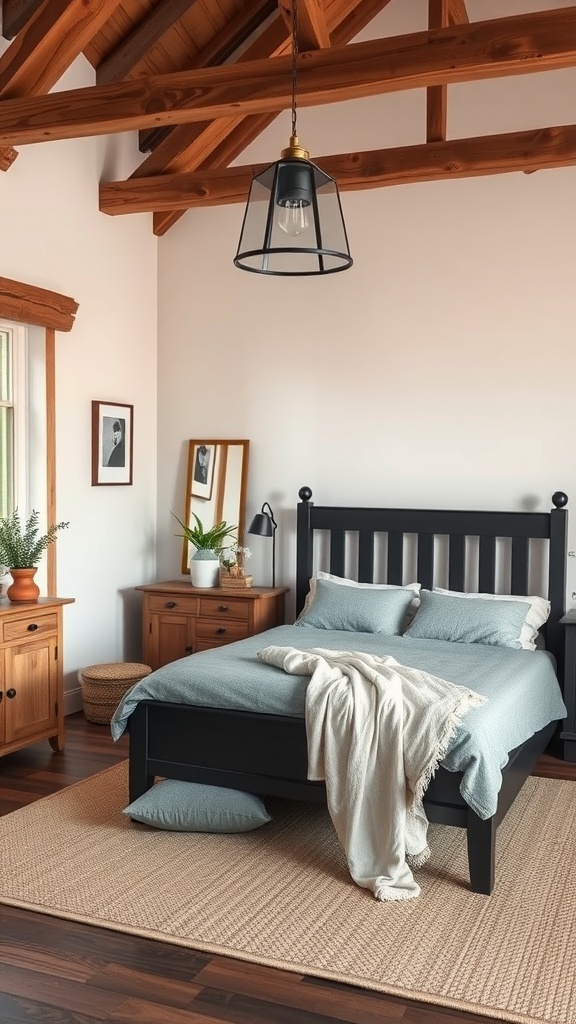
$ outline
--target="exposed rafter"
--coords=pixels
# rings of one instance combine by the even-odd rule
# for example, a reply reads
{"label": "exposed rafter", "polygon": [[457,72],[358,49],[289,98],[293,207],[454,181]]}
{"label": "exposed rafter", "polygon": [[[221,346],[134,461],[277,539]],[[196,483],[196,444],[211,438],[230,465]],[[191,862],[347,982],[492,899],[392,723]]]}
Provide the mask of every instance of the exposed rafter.
{"label": "exposed rafter", "polygon": [[[345,46],[299,54],[298,105],[311,106],[431,85],[479,80],[569,67],[576,65],[576,8],[566,8],[562,17],[549,18],[547,13],[507,18],[351,44]],[[0,144],[15,145],[104,134],[160,125],[269,113],[291,106],[291,59],[280,57],[274,61],[265,60],[229,66],[152,77],[148,79],[53,93],[33,99],[6,100],[0,107]]]}
{"label": "exposed rafter", "polygon": [[2,0],[2,33],[6,39],[11,39],[24,27],[44,0]]}
{"label": "exposed rafter", "polygon": [[[323,48],[331,46],[329,33],[322,0],[298,0],[297,11],[297,41],[299,50],[310,50]],[[293,0],[278,0],[280,10],[290,34],[292,33],[292,16]]]}
{"label": "exposed rafter", "polygon": [[466,6],[465,0],[447,0],[448,14],[448,24],[464,24],[469,23],[469,18]]}
{"label": "exposed rafter", "polygon": [[[440,142],[367,152],[318,157],[315,161],[324,171],[336,179],[340,190],[361,190],[394,185],[522,171],[531,171],[576,165],[576,124],[481,137]],[[105,183],[100,186],[100,210],[111,215],[126,214],[220,205],[246,201],[252,177],[265,169],[266,163],[211,171],[166,175]]]}
{"label": "exposed rafter", "polygon": [[121,43],[97,68],[96,80],[99,85],[127,78],[129,74],[148,52],[190,7],[190,0],[160,0],[152,10]]}
{"label": "exposed rafter", "polygon": [[[19,34],[0,57],[0,99],[5,100],[14,97],[34,97],[46,92],[54,86],[118,5],[119,0],[44,0]],[[6,170],[18,154],[12,148],[5,148],[0,154],[0,166]]]}
{"label": "exposed rafter", "polygon": [[[229,59],[252,35],[256,29],[276,8],[276,0],[251,0],[249,8],[243,11],[230,21],[222,32],[218,33],[186,67],[190,70],[197,68],[220,65]],[[172,129],[162,128],[150,131],[141,131],[139,144],[142,151],[155,147]]]}
{"label": "exposed rafter", "polygon": [[[447,88],[445,84],[428,86],[426,98],[426,138],[429,143],[446,139],[447,111]],[[430,30],[448,27],[449,23],[449,0],[428,0],[428,26]]]}

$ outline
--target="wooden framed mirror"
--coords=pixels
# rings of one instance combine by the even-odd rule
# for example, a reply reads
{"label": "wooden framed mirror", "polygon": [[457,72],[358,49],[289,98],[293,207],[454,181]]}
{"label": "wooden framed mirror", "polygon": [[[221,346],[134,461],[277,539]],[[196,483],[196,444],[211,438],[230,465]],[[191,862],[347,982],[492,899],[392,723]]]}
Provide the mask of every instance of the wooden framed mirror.
{"label": "wooden framed mirror", "polygon": [[[242,543],[245,527],[245,512],[249,449],[249,441],[236,439],[194,439],[188,441],[188,451],[184,523],[194,526],[193,514],[198,516],[205,531],[223,520],[237,527],[238,543]],[[182,556],[182,573],[189,573],[190,558],[193,553],[190,543],[184,538]]]}

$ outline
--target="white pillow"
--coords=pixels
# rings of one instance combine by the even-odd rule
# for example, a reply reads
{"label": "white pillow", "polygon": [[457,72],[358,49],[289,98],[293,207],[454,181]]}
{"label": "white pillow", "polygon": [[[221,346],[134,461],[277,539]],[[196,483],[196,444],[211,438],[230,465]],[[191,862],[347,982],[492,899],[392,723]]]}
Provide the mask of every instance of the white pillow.
{"label": "white pillow", "polygon": [[518,639],[523,650],[535,650],[539,630],[549,617],[551,609],[550,601],[537,596],[502,595],[490,594],[481,594],[457,592],[440,588],[434,588],[432,592],[464,598],[472,598],[501,601],[523,601],[527,606],[527,614]]}
{"label": "white pillow", "polygon": [[309,591],[306,597],[304,606],[297,619],[296,622],[307,612],[314,598],[316,587],[316,580],[320,579],[332,581],[334,583],[350,587],[380,589],[394,589],[409,590],[414,592],[414,597],[410,605],[409,614],[410,622],[413,617],[420,603],[419,595],[421,587],[421,583],[415,583],[404,586],[384,584],[363,583],[333,575],[326,572],[320,571],[309,580]]}

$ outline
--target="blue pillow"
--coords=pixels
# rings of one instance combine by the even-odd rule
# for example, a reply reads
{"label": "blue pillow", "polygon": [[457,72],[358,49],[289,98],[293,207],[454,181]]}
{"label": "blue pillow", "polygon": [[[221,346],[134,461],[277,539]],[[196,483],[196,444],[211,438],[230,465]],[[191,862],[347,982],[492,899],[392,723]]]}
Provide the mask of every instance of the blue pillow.
{"label": "blue pillow", "polygon": [[399,635],[407,612],[414,597],[414,592],[403,588],[393,589],[379,589],[350,587],[327,580],[317,579],[314,597],[308,608],[297,622],[297,626],[311,626],[322,629],[372,633],[381,632],[390,635]]}
{"label": "blue pillow", "polygon": [[123,813],[136,821],[161,829],[179,831],[219,833],[235,833],[253,830],[272,820],[261,800],[253,794],[225,788],[175,780],[162,780],[124,809]]}
{"label": "blue pillow", "polygon": [[530,607],[528,602],[509,600],[488,601],[480,599],[457,597],[421,590],[421,603],[412,623],[404,635],[412,638],[445,640],[463,643],[475,643],[516,648],[522,648],[519,636]]}

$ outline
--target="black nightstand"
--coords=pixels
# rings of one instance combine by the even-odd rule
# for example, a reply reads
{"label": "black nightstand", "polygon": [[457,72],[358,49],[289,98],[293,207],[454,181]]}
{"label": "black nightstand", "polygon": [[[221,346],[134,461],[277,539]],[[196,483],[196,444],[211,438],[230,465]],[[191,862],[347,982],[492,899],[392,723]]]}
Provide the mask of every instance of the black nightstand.
{"label": "black nightstand", "polygon": [[564,679],[564,698],[568,713],[560,737],[563,743],[563,756],[566,761],[576,762],[576,608],[573,608],[563,616],[560,622],[565,628],[565,656]]}

